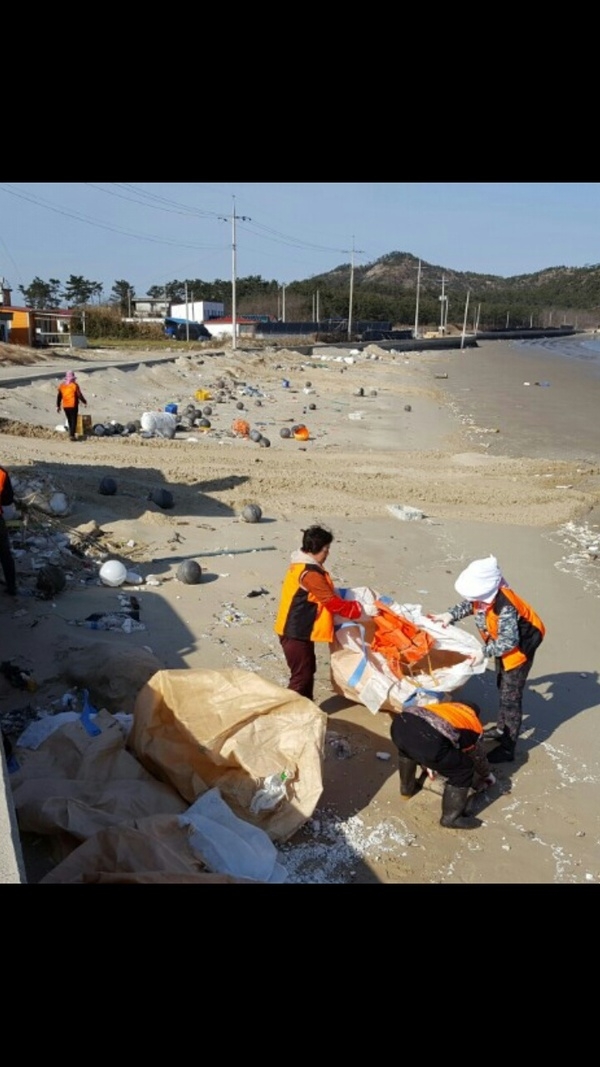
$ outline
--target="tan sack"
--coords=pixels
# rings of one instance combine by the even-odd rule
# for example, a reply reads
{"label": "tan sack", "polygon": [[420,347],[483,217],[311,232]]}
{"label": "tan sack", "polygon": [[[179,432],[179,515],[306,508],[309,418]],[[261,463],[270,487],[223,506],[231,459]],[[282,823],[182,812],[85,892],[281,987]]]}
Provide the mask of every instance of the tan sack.
{"label": "tan sack", "polygon": [[[312,816],[322,792],[322,768],[327,717],[313,701],[263,679],[258,674],[241,670],[158,670],[139,691],[134,706],[134,720],[127,744],[150,773],[172,785],[189,803],[216,786],[234,814],[262,828],[273,841],[285,841]],[[282,788],[272,807],[251,808],[253,799],[272,775],[282,775]]]}

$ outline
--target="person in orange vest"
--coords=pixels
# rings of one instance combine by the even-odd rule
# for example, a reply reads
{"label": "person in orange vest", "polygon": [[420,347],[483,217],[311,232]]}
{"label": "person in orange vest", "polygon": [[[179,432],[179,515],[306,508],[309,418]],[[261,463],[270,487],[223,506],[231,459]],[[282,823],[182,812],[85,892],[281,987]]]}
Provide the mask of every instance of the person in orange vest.
{"label": "person in orange vest", "polygon": [[473,664],[494,658],[499,692],[499,708],[495,732],[485,735],[498,740],[499,744],[489,755],[489,763],[513,762],[522,722],[522,702],[526,681],[533,664],[535,653],[545,635],[545,626],[533,608],[512,590],[502,575],[497,559],[493,555],[474,561],[463,570],[455,582],[455,589],[464,599],[446,612],[428,617],[446,626],[472,615],[484,642],[483,648],[472,656]]}
{"label": "person in orange vest", "polygon": [[5,592],[12,597],[17,596],[16,570],[8,531],[3,514],[3,506],[7,506],[13,503],[14,499],[13,489],[9,473],[4,467],[0,467],[0,564],[3,571],[5,582]]}
{"label": "person in orange vest", "polygon": [[87,406],[87,402],[81,391],[73,371],[67,371],[63,381],[58,387],[56,405],[59,414],[62,406],[68,425],[70,437],[72,441],[76,440],[76,430],[79,401],[85,406]]}
{"label": "person in orange vest", "polygon": [[398,750],[401,796],[408,799],[419,790],[416,775],[418,764],[446,778],[442,799],[442,812],[440,823],[443,827],[459,829],[472,829],[482,825],[481,820],[466,812],[470,789],[478,782],[477,791],[488,788],[496,782],[487,760],[482,742],[483,728],[480,721],[480,710],[477,704],[445,700],[431,702],[431,695],[425,699],[407,701],[400,712],[394,714],[391,729],[391,737]]}
{"label": "person in orange vest", "polygon": [[341,597],[324,565],[327,559],[333,538],[331,531],[316,524],[303,531],[302,548],[292,553],[291,562],[283,583],[278,611],[274,628],[279,637],[283,652],[291,674],[288,688],[312,700],[316,667],[315,642],[332,643],[334,635],[334,614],[350,620],[361,618],[362,614],[375,615],[378,610],[374,607],[363,609],[358,601],[346,600]]}

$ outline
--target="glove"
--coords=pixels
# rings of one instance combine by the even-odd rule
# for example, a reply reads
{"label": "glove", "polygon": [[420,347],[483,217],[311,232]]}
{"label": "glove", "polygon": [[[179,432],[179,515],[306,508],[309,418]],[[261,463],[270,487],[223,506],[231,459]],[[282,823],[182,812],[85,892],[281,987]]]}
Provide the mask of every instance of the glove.
{"label": "glove", "polygon": [[447,627],[449,625],[453,622],[453,617],[451,612],[447,611],[440,614],[428,614],[427,618],[431,619],[432,621],[440,623],[443,627]]}
{"label": "glove", "polygon": [[484,662],[484,654],[483,649],[479,648],[474,652],[468,655],[467,660],[473,668],[480,665]]}
{"label": "glove", "polygon": [[479,779],[477,783],[474,787],[475,792],[479,793],[483,792],[492,786],[496,783],[496,779],[495,774],[491,773],[484,778]]}

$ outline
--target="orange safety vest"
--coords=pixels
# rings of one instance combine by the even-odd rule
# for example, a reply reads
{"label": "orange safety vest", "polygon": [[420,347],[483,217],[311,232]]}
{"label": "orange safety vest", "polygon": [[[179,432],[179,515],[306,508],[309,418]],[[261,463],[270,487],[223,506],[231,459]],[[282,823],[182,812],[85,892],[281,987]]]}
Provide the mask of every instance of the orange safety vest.
{"label": "orange safety vest", "polygon": [[[469,730],[475,733],[480,737],[483,732],[483,727],[476,713],[468,706],[459,702],[443,702],[422,705],[428,710],[449,722],[455,729],[462,730]],[[468,751],[467,748],[462,751]]]}
{"label": "orange safety vest", "polygon": [[505,653],[500,657],[505,670],[510,670],[522,664],[532,656],[543,640],[546,630],[542,621],[533,609],[512,590],[504,585],[499,591],[495,599],[486,612],[485,616],[486,630],[482,632],[483,641],[487,643],[491,639],[496,641],[498,634],[498,618],[503,605],[502,601],[503,597],[511,603],[518,612],[519,642],[518,647]]}
{"label": "orange safety vest", "polygon": [[408,620],[387,608],[380,600],[376,604],[380,613],[374,617],[375,630],[370,646],[372,651],[381,653],[386,659],[391,670],[400,677],[411,674],[411,665],[416,663],[428,654],[435,642],[435,638]]}
{"label": "orange safety vest", "polygon": [[76,406],[78,401],[78,387],[77,383],[63,383],[58,386],[58,389],[62,397],[62,402],[63,408],[72,408]]}
{"label": "orange safety vest", "polygon": [[274,628],[277,635],[306,640],[332,643],[334,636],[334,624],[333,615],[317,601],[313,594],[307,592],[300,584],[300,578],[306,570],[318,570],[331,588],[331,595],[335,597],[335,587],[329,574],[317,564],[300,563],[291,564],[283,583],[279,608]]}
{"label": "orange safety vest", "polygon": [[2,504],[7,504],[12,503],[14,498],[12,489],[12,485],[9,474],[4,468],[0,467],[0,515],[4,514]]}

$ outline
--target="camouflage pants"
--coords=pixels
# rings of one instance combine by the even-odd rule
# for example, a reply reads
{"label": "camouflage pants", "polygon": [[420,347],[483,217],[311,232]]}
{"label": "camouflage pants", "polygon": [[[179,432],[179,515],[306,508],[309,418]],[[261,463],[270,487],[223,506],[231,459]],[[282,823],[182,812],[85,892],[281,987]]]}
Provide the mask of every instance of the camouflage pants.
{"label": "camouflage pants", "polygon": [[522,701],[526,680],[533,664],[533,657],[511,670],[504,670],[500,660],[497,660],[497,684],[499,691],[499,708],[497,720],[497,726],[500,731],[506,728],[512,741],[516,742],[520,732],[522,717]]}

